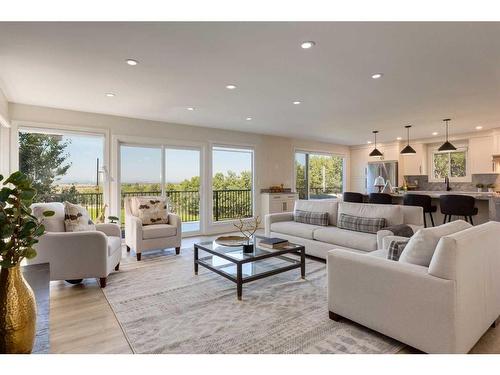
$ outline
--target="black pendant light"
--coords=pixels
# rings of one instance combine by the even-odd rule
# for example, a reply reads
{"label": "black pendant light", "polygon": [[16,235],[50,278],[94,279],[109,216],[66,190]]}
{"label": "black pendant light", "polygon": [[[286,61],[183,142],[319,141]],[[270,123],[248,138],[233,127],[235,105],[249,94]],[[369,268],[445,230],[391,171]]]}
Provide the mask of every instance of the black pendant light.
{"label": "black pendant light", "polygon": [[403,155],[412,155],[416,154],[416,151],[410,146],[409,141],[410,140],[409,135],[409,130],[411,127],[411,125],[406,125],[405,127],[407,130],[407,146],[404,147],[403,150],[401,150],[400,154]]}
{"label": "black pendant light", "polygon": [[448,141],[448,130],[449,124],[448,124],[451,119],[443,119],[443,120],[446,124],[446,142],[441,145],[438,150],[439,151],[452,151],[456,150],[456,147]]}
{"label": "black pendant light", "polygon": [[376,138],[378,131],[374,130],[376,131],[371,132],[374,134],[374,141],[375,147],[371,153],[368,155],[371,157],[380,157],[384,155],[377,149],[377,140]]}

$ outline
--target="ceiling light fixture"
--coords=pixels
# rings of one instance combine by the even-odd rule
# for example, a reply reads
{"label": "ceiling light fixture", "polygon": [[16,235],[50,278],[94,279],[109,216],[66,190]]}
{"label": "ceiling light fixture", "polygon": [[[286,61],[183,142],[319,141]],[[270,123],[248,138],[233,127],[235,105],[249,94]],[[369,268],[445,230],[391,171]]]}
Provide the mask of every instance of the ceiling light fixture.
{"label": "ceiling light fixture", "polygon": [[115,97],[115,94],[110,92],[104,94],[106,95],[104,96],[109,97]]}
{"label": "ceiling light fixture", "polygon": [[483,126],[476,126],[475,128],[476,130],[480,130],[483,129]]}
{"label": "ceiling light fixture", "polygon": [[132,59],[128,59],[127,58],[126,63],[131,66],[135,66],[138,65],[139,62],[136,60]]}
{"label": "ceiling light fixture", "polygon": [[451,121],[451,119],[447,118],[449,119],[443,119],[446,125],[446,140],[438,149],[438,151],[452,151],[456,150],[456,147],[449,142],[448,139],[448,135],[449,121]]}
{"label": "ceiling light fixture", "polygon": [[294,103],[292,104],[296,105],[300,105],[302,102],[297,100],[292,102]]}
{"label": "ceiling light fixture", "polygon": [[402,140],[402,137],[397,137],[396,139],[399,141],[400,140]]}
{"label": "ceiling light fixture", "polygon": [[232,84],[228,84],[227,86],[226,84],[226,88],[230,90],[232,90],[236,89],[236,85]]}
{"label": "ceiling light fixture", "polygon": [[433,132],[432,135],[434,136],[436,136],[440,133],[436,132]]}
{"label": "ceiling light fixture", "polygon": [[376,131],[371,132],[374,134],[374,143],[375,147],[369,155],[371,157],[380,157],[384,155],[377,149],[377,135],[378,131],[374,130]]}
{"label": "ceiling light fixture", "polygon": [[372,144],[372,141],[368,140],[367,143],[368,144]]}
{"label": "ceiling light fixture", "polygon": [[301,48],[304,49],[309,49],[315,46],[317,44],[313,41],[306,41],[301,43]]}
{"label": "ceiling light fixture", "polygon": [[383,73],[376,73],[371,76],[373,80],[374,79],[378,79],[382,77],[383,75]]}
{"label": "ceiling light fixture", "polygon": [[187,110],[189,111],[193,111],[196,109],[193,107],[187,107]]}
{"label": "ceiling light fixture", "polygon": [[406,125],[405,127],[407,130],[407,146],[404,147],[403,150],[401,150],[400,154],[403,155],[412,155],[416,154],[416,151],[411,147],[409,143],[410,141],[409,131],[411,127],[411,125]]}
{"label": "ceiling light fixture", "polygon": [[252,119],[252,117],[248,117],[247,116],[246,121],[251,121]]}

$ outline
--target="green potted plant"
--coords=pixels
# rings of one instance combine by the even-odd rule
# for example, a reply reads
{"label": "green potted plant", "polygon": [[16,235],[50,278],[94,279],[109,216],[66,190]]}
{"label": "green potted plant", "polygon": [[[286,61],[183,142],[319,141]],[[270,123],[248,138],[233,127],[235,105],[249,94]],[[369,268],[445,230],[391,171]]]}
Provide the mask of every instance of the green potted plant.
{"label": "green potted plant", "polygon": [[491,193],[495,191],[495,184],[489,184],[487,185],[488,191],[488,192],[492,192]]}
{"label": "green potted plant", "polygon": [[[32,214],[30,206],[33,202],[36,192],[27,176],[19,172],[14,172],[3,183],[3,187],[0,191],[0,329],[0,353],[31,353],[35,336],[36,318],[36,306],[33,292],[23,277],[20,267],[21,262],[25,258],[30,259],[36,257],[36,252],[33,246],[38,242],[37,238],[44,234],[45,228]],[[54,215],[54,211],[45,211],[44,216],[48,217]],[[0,175],[0,183],[4,177]]]}
{"label": "green potted plant", "polygon": [[477,183],[479,184],[476,184],[477,192],[482,192],[482,190],[484,187],[485,186],[481,183]]}

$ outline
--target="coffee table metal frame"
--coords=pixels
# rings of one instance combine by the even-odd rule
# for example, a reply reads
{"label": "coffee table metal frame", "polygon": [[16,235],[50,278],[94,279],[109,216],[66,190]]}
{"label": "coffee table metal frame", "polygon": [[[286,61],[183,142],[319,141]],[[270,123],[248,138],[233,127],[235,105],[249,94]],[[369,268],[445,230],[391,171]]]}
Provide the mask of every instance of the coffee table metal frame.
{"label": "coffee table metal frame", "polygon": [[[237,285],[237,294],[238,300],[242,300],[242,286],[246,283],[264,278],[298,268],[301,268],[301,278],[305,279],[305,247],[301,245],[295,245],[295,247],[288,249],[279,249],[269,250],[258,247],[261,254],[251,257],[252,253],[248,253],[248,258],[239,260],[229,256],[221,252],[204,245],[212,242],[194,243],[194,271],[196,276],[198,273],[198,266],[204,267],[236,283]],[[280,267],[253,275],[244,277],[242,273],[242,265],[266,259],[270,258],[280,258],[292,264],[286,266]],[[213,256],[219,257],[236,265],[236,277],[233,275],[210,265],[207,261]],[[300,256],[300,260],[296,260],[283,256],[287,254],[296,254]],[[199,258],[199,250],[209,253],[211,256]]]}

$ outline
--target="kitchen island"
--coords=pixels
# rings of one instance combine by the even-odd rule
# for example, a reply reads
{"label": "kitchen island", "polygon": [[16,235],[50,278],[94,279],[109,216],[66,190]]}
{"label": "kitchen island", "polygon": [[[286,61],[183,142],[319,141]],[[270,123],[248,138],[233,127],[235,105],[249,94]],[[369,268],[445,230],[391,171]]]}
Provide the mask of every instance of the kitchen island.
{"label": "kitchen island", "polygon": [[435,224],[439,225],[443,223],[444,217],[440,211],[439,199],[441,195],[451,194],[473,196],[476,200],[476,206],[478,209],[478,215],[473,217],[474,224],[479,224],[484,223],[490,220],[495,220],[500,221],[500,195],[496,193],[480,192],[450,191],[410,191],[406,192],[403,192],[391,194],[393,197],[393,202],[396,204],[403,204],[403,196],[406,194],[421,194],[430,196],[432,199],[432,204],[437,206],[437,212],[433,213]]}

